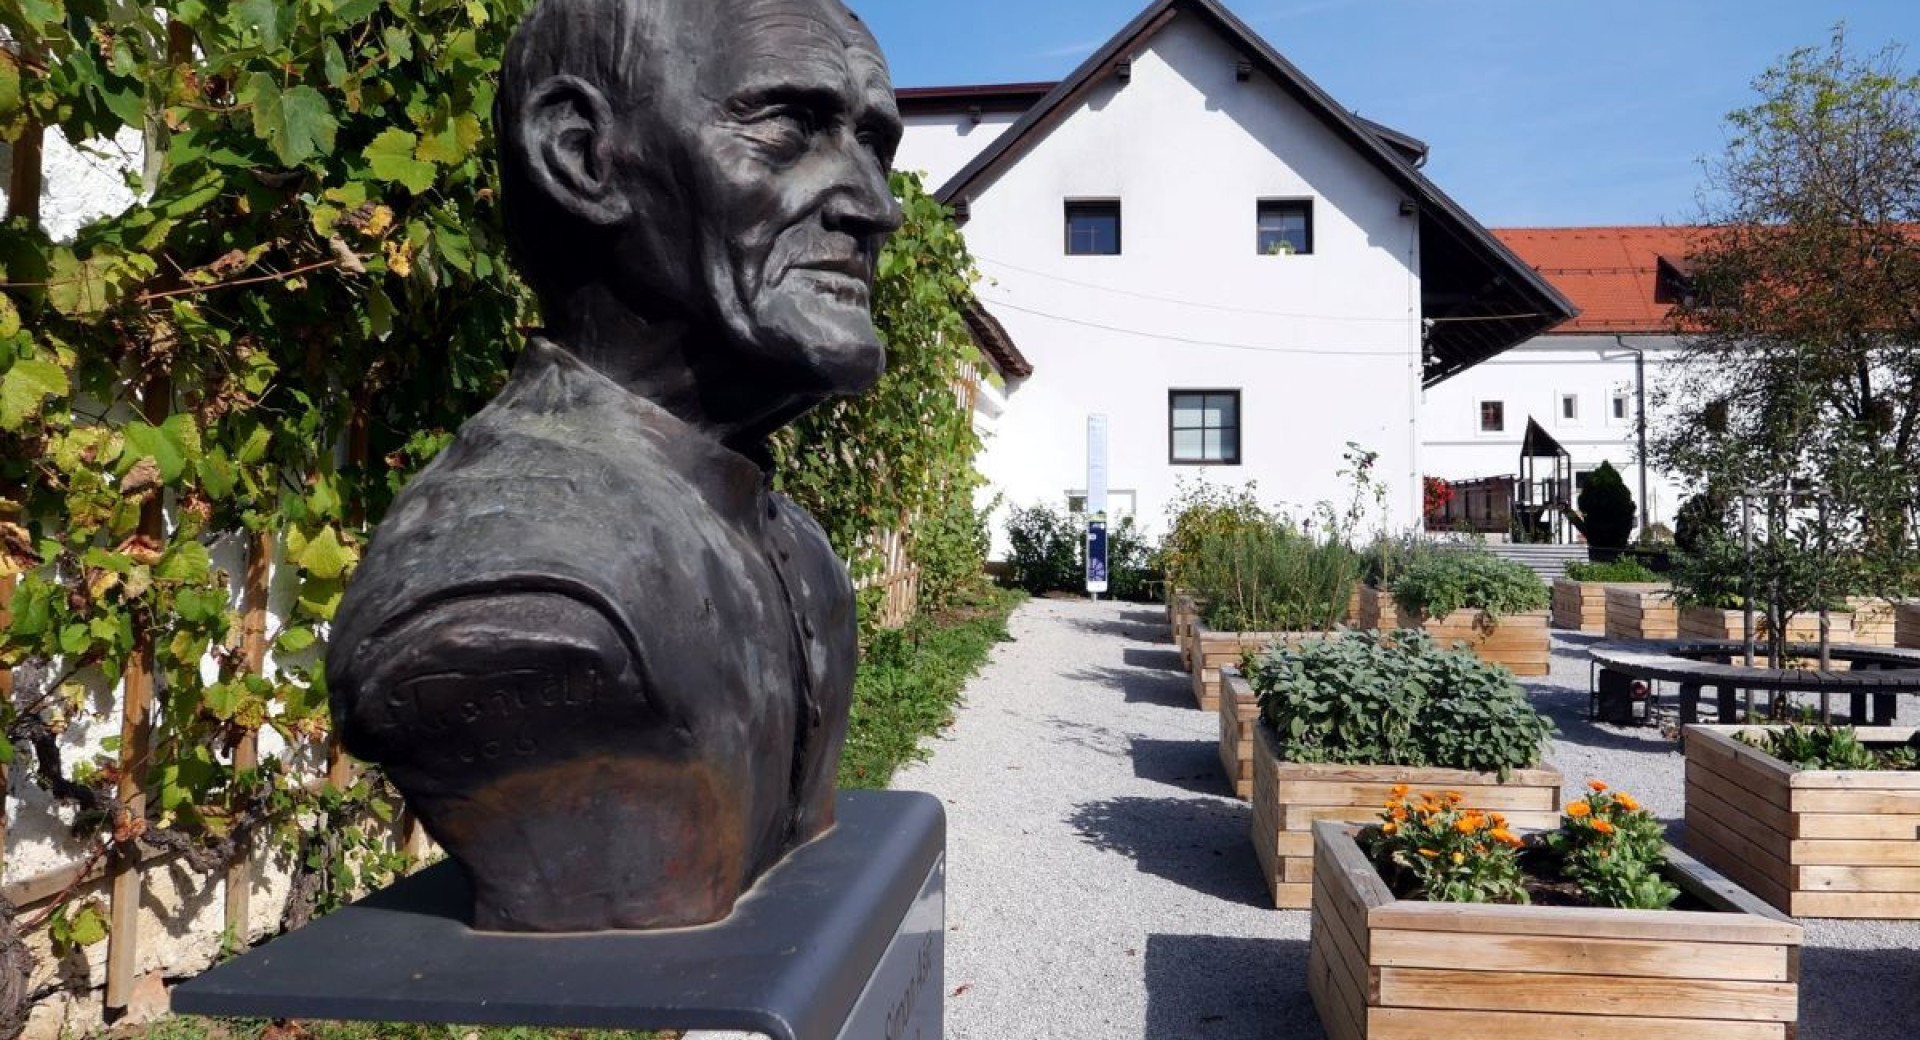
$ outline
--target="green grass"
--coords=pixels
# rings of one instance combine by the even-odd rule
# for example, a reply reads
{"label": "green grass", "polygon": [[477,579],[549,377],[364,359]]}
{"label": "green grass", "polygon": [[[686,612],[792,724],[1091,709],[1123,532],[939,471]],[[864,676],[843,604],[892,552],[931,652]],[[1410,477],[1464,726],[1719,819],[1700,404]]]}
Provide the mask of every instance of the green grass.
{"label": "green grass", "polygon": [[994,645],[1007,639],[1006,620],[1014,608],[1026,598],[1023,593],[987,587],[971,603],[942,617],[918,620],[902,631],[880,634],[866,651],[859,669],[849,731],[840,772],[840,785],[851,790],[886,788],[898,767],[925,756],[920,742],[949,725],[965,683],[979,670]]}
{"label": "green grass", "polygon": [[[840,775],[842,787],[857,789],[885,788],[899,767],[925,755],[920,743],[950,723],[966,681],[977,672],[996,643],[1007,640],[1007,616],[1026,598],[1023,593],[987,588],[968,604],[941,617],[916,621],[903,631],[879,635],[863,657],[857,677],[854,707]],[[113,1032],[116,1040],[530,1040],[663,1040],[672,1034],[427,1025],[311,1022],[277,1026],[267,1022],[172,1017],[140,1030]]]}

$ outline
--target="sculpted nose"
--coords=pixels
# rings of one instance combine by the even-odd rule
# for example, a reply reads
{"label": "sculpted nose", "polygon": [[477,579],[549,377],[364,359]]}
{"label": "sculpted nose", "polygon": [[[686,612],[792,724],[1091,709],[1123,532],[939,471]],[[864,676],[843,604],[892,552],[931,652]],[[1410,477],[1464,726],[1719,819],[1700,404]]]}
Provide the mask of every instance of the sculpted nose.
{"label": "sculpted nose", "polygon": [[863,238],[888,234],[898,229],[903,224],[903,211],[891,192],[886,171],[873,153],[857,141],[849,139],[843,148],[842,175],[825,208],[825,218],[828,228]]}

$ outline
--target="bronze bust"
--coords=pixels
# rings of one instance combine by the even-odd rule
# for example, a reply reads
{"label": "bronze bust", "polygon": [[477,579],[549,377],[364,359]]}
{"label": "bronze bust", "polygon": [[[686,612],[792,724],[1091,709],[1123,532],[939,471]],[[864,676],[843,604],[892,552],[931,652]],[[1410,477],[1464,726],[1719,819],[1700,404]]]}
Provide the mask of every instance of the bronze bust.
{"label": "bronze bust", "polygon": [[421,821],[473,879],[477,929],[549,932],[689,926],[716,921],[785,853],[830,829],[857,654],[853,594],[845,569],[810,516],[771,490],[766,438],[828,397],[867,389],[885,368],[868,301],[878,250],[901,219],[886,178],[902,130],[886,65],[870,32],[836,0],[540,0],[508,48],[496,110],[507,218],[515,260],[539,294],[546,324],[499,395],[401,495],[380,527],[339,611],[327,668],[335,724],[352,754],[383,765]]}

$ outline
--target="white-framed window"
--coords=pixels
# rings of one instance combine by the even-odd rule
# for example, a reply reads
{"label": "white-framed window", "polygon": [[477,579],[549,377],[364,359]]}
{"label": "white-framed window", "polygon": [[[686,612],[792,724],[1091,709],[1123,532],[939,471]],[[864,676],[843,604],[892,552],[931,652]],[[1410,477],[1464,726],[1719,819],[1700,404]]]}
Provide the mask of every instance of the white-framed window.
{"label": "white-framed window", "polygon": [[1505,406],[1503,401],[1482,401],[1479,405],[1479,432],[1484,433],[1503,433],[1506,429]]}
{"label": "white-framed window", "polygon": [[1559,394],[1558,417],[1560,424],[1573,424],[1578,423],[1580,416],[1580,399],[1578,394],[1570,393]]}
{"label": "white-framed window", "polygon": [[[1108,489],[1108,518],[1110,522],[1117,523],[1124,518],[1137,516],[1137,491],[1130,489]],[[1087,511],[1087,492],[1083,489],[1071,489],[1066,492],[1068,512],[1075,515],[1084,515]]]}
{"label": "white-framed window", "polygon": [[1631,422],[1633,417],[1632,395],[1624,391],[1617,391],[1612,396],[1609,403],[1609,421],[1614,424],[1626,424]]}

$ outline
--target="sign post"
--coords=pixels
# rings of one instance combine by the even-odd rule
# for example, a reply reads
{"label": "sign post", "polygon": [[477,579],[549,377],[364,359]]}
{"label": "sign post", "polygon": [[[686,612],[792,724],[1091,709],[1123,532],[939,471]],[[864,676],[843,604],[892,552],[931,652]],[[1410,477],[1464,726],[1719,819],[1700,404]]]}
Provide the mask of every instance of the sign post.
{"label": "sign post", "polygon": [[1087,493],[1086,506],[1088,517],[1086,548],[1086,590],[1096,599],[1109,590],[1107,511],[1108,485],[1108,421],[1106,415],[1090,415],[1088,420],[1087,449]]}

